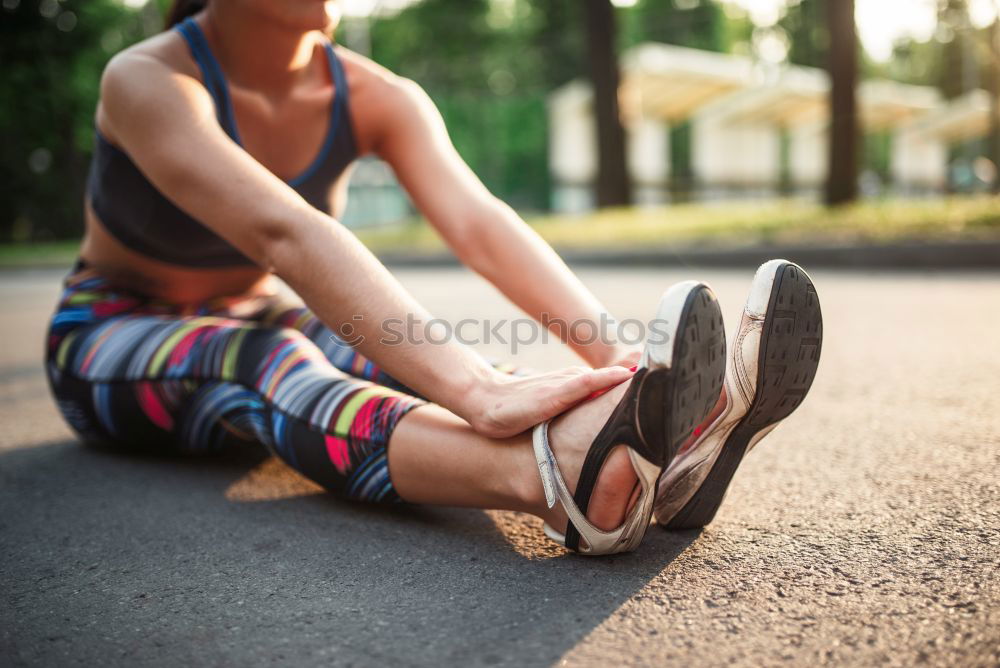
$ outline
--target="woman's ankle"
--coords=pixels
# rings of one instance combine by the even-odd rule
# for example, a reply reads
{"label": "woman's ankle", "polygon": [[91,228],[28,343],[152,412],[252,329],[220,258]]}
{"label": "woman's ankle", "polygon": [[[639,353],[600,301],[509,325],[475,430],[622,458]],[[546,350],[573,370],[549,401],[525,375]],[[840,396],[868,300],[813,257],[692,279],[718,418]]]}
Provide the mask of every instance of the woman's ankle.
{"label": "woman's ankle", "polygon": [[514,454],[514,471],[509,478],[510,488],[510,493],[516,501],[517,506],[516,510],[529,513],[544,518],[544,514],[548,510],[531,440],[530,430],[517,439],[525,438],[523,442],[511,449]]}
{"label": "woman's ankle", "polygon": [[[628,387],[624,385],[619,388],[613,388],[607,394],[579,405],[553,421],[549,433],[551,448],[567,485],[574,490],[589,447]],[[624,447],[616,449],[604,463],[587,513],[588,519],[601,529],[610,530],[619,526],[633,497],[635,474]],[[525,510],[543,519],[558,531],[564,530],[567,520],[565,512],[558,502],[553,508],[548,508],[530,440],[530,434],[526,434],[528,447],[520,454],[525,460],[518,468],[526,475],[517,475],[518,494]]]}

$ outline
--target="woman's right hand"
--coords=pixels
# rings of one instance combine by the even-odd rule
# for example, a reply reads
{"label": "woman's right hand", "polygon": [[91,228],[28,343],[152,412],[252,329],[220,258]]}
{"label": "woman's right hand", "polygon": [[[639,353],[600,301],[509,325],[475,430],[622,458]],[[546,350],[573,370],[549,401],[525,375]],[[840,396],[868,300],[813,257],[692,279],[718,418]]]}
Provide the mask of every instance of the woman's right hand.
{"label": "woman's right hand", "polygon": [[510,437],[525,431],[546,420],[556,417],[595,392],[607,389],[630,379],[634,372],[626,368],[617,366],[599,369],[573,367],[531,376],[518,377],[496,372],[471,391],[456,412],[471,425],[477,433],[494,438]]}

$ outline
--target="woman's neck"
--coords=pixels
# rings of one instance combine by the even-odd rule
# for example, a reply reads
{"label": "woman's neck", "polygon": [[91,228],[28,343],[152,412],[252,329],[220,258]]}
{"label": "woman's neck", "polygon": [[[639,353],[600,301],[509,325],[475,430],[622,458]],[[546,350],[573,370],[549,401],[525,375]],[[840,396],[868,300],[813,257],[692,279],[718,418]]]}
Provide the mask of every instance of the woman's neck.
{"label": "woman's neck", "polygon": [[237,85],[277,95],[287,92],[308,73],[318,35],[316,31],[302,31],[291,29],[260,18],[248,12],[231,9],[230,3],[209,3],[202,25],[228,78]]}

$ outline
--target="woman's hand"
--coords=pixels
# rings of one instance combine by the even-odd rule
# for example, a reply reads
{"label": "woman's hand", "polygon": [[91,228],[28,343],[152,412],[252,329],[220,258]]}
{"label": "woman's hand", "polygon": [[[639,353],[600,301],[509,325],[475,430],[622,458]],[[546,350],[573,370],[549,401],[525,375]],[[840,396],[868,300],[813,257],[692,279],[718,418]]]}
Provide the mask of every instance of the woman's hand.
{"label": "woman's hand", "polygon": [[593,393],[605,390],[631,378],[633,372],[625,367],[615,366],[596,370],[574,367],[532,376],[518,377],[496,373],[469,394],[459,413],[479,434],[494,438],[502,438],[516,435],[564,412]]}

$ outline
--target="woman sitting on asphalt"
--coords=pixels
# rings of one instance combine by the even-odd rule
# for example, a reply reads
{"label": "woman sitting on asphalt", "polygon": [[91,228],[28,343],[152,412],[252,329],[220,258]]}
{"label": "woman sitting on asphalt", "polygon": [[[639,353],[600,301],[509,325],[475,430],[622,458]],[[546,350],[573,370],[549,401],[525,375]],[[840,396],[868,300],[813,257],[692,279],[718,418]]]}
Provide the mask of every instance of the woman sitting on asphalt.
{"label": "woman sitting on asphalt", "polygon": [[[358,156],[376,155],[389,163],[417,206],[461,260],[536,319],[601,322],[606,311],[542,240],[477,180],[454,150],[436,109],[420,87],[329,41],[340,15],[337,1],[184,0],[173,3],[168,30],[118,54],[104,72],[96,118],[96,146],[86,201],[86,236],[49,330],[47,364],[52,390],[64,417],[83,439],[134,451],[203,453],[250,444],[263,445],[299,472],[344,498],[518,510],[543,518],[547,535],[579,553],[602,554],[635,549],[649,525],[655,501],[658,521],[670,527],[700,526],[711,519],[744,452],[799,404],[815,375],[821,339],[820,309],[812,284],[803,270],[785,261],[768,262],[758,271],[728,363],[719,305],[708,286],[689,280],[665,292],[644,351],[599,341],[586,345],[552,325],[593,369],[571,368],[534,375],[504,374],[458,343],[431,344],[424,328],[430,317],[362,244],[336,220],[345,203],[348,168]],[[389,345],[380,338],[383,322],[418,322],[416,335]],[[279,276],[302,300],[279,295]]]}

